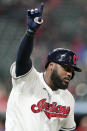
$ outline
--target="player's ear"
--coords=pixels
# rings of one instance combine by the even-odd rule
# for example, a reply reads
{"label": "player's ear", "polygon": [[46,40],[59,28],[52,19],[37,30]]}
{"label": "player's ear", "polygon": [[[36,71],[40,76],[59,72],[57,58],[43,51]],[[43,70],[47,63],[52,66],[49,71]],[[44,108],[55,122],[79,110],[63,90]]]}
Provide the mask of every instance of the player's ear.
{"label": "player's ear", "polygon": [[49,65],[50,70],[52,71],[55,67],[55,63],[54,62],[50,62]]}

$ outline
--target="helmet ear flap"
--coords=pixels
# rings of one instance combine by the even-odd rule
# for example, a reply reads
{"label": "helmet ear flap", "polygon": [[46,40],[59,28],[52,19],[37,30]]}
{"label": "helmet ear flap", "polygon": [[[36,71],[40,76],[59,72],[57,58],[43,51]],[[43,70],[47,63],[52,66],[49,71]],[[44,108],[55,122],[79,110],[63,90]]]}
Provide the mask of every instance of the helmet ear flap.
{"label": "helmet ear flap", "polygon": [[74,70],[72,73],[72,77],[71,80],[74,78],[75,74]]}

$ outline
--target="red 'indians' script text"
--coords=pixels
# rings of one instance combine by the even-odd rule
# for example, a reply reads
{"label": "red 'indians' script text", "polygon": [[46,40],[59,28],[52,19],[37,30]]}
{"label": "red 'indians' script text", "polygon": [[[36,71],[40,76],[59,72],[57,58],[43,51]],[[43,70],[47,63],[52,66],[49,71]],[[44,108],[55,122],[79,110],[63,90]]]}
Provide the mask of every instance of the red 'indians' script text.
{"label": "red 'indians' script text", "polygon": [[40,113],[38,112],[44,111],[44,112],[49,119],[52,117],[59,117],[66,118],[68,115],[70,111],[70,107],[68,105],[68,107],[60,105],[57,105],[57,102],[52,102],[52,104],[46,102],[46,99],[44,99],[40,100],[37,104],[38,105],[34,104],[31,106],[31,110],[35,113]]}

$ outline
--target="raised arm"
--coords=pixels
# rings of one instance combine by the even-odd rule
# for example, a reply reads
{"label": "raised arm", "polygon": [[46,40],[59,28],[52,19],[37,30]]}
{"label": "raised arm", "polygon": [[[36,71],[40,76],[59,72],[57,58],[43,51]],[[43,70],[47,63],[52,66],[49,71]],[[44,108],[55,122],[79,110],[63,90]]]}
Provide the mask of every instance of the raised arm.
{"label": "raised arm", "polygon": [[28,10],[27,13],[28,11],[27,17],[27,21],[28,27],[26,32],[23,38],[22,39],[20,44],[19,47],[17,54],[16,63],[16,75],[17,77],[23,75],[28,72],[31,68],[32,66],[32,62],[30,58],[33,48],[33,42],[34,36],[36,32],[40,26],[43,22],[42,15],[44,4],[42,3],[41,2],[40,9],[36,9]]}

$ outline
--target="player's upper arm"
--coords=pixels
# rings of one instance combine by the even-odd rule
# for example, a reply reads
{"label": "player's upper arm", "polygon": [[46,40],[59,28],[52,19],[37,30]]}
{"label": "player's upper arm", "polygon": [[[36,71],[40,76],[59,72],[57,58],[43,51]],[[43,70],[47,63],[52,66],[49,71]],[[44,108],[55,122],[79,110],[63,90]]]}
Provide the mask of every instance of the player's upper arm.
{"label": "player's upper arm", "polygon": [[[25,74],[17,77],[16,74],[15,69],[16,71],[16,62],[15,62],[11,65],[10,72],[12,79],[12,86],[20,89],[22,88],[26,89],[25,88],[29,87],[29,89],[32,88],[32,90],[34,86],[35,87],[34,83],[35,84],[34,80],[35,81],[37,79],[38,75],[38,73],[36,69],[32,66],[32,68]],[[31,85],[33,86],[30,86]]]}
{"label": "player's upper arm", "polygon": [[17,77],[25,74],[30,71],[30,70],[32,67],[32,62],[30,58],[27,63],[23,62],[26,64],[19,64],[17,61],[16,64],[16,72],[15,70],[16,74]]}

